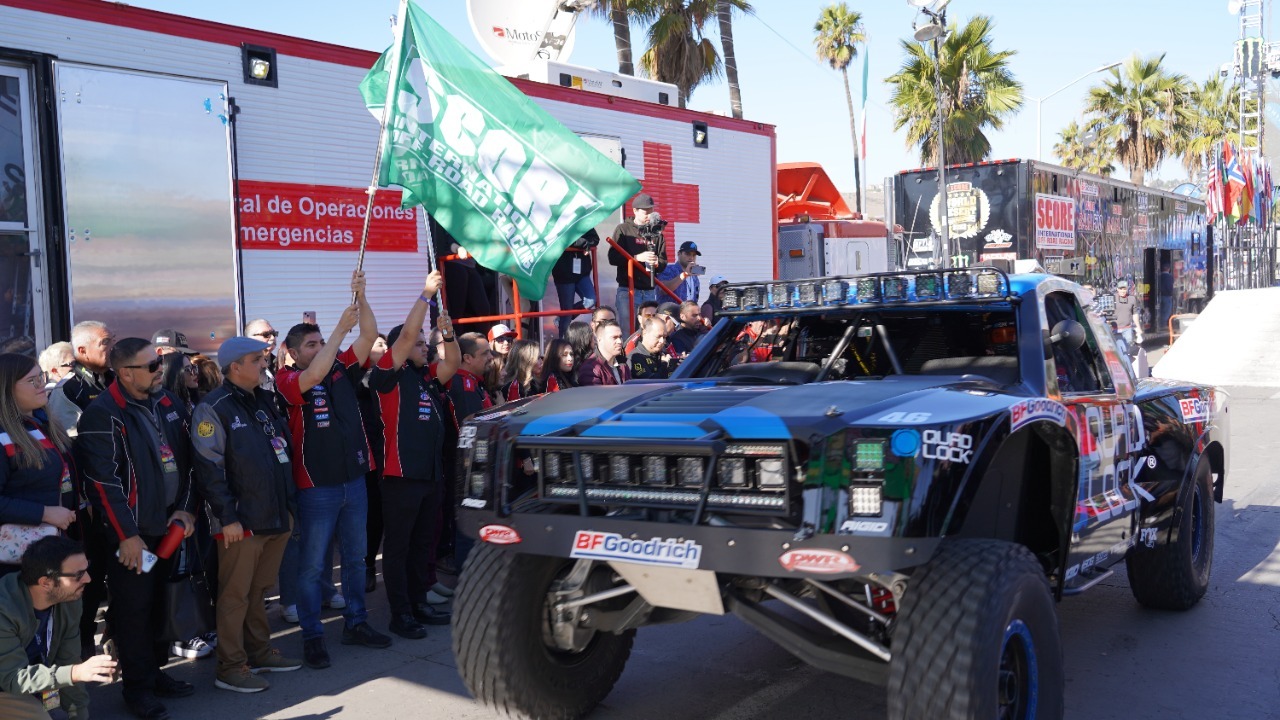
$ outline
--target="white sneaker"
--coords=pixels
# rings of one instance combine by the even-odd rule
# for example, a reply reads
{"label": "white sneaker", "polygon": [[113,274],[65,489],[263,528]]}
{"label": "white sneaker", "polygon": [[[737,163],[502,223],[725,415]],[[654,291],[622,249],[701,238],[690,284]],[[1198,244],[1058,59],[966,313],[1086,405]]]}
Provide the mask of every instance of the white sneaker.
{"label": "white sneaker", "polygon": [[171,655],[192,659],[202,658],[211,654],[214,650],[200,637],[198,636],[184,642],[173,642],[170,648]]}
{"label": "white sneaker", "polygon": [[436,605],[447,604],[451,599],[438,593],[434,589],[429,591],[426,596],[426,602],[431,605]]}
{"label": "white sneaker", "polygon": [[211,631],[201,636],[201,639],[209,646],[213,648],[217,647],[218,640],[217,631]]}
{"label": "white sneaker", "polygon": [[455,594],[455,590],[439,582],[437,582],[430,590],[441,596],[452,598]]}
{"label": "white sneaker", "polygon": [[299,622],[298,610],[296,604],[285,606],[282,612],[282,617],[286,622],[295,624]]}
{"label": "white sneaker", "polygon": [[337,610],[345,608],[347,604],[343,595],[339,592],[337,592],[327,601],[322,604],[328,608]]}

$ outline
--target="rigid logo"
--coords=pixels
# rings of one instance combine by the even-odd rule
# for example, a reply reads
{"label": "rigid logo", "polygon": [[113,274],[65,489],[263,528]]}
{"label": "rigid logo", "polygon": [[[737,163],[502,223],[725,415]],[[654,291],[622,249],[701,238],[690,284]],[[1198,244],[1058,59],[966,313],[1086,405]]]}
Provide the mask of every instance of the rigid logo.
{"label": "rigid logo", "polygon": [[973,441],[972,436],[960,433],[945,433],[935,430],[924,430],[923,435],[923,444],[922,457],[932,459],[969,464],[972,456],[972,449]]}
{"label": "rigid logo", "polygon": [[1065,425],[1067,411],[1065,406],[1053,400],[1045,398],[1039,398],[1022,401],[1010,407],[1011,427],[1011,432],[1030,422],[1038,420],[1047,420],[1061,426]]}
{"label": "rigid logo", "polygon": [[853,557],[841,551],[820,548],[790,550],[779,557],[779,561],[783,568],[789,571],[795,571],[819,574],[827,574],[848,573],[857,571],[860,567]]}
{"label": "rigid logo", "polygon": [[694,569],[699,567],[702,547],[694,541],[654,537],[648,540],[630,539],[616,533],[592,531],[577,531],[571,552],[571,557],[580,558],[623,561],[643,564]]}

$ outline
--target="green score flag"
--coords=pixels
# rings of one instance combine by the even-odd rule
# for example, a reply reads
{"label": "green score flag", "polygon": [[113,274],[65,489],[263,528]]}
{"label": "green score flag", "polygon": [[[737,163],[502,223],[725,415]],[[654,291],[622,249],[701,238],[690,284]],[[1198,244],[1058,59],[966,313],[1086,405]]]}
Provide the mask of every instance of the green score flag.
{"label": "green score flag", "polygon": [[[398,45],[385,52],[359,85],[366,104],[379,119],[390,100],[378,185],[403,187],[402,207],[421,205],[484,266],[513,277],[525,297],[542,299],[552,266],[570,243],[605,219],[641,188],[635,177],[575,135],[457,41],[410,1],[399,29]],[[397,90],[389,96],[388,83]]]}

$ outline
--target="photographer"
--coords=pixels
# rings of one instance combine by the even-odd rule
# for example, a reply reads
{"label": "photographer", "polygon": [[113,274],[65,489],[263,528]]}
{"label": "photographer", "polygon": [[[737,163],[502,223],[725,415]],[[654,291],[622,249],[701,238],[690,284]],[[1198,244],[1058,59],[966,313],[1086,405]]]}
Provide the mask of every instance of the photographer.
{"label": "photographer", "polygon": [[656,300],[656,291],[654,287],[654,276],[664,270],[667,265],[665,242],[662,231],[667,222],[657,218],[652,197],[644,192],[636,196],[632,202],[633,218],[618,225],[613,234],[614,241],[641,264],[633,269],[634,287],[634,303],[628,295],[628,259],[611,246],[607,258],[617,269],[617,282],[616,307],[620,325],[630,333],[636,306],[646,300]]}
{"label": "photographer", "polygon": [[[598,234],[593,227],[567,248],[551,270],[558,297],[560,310],[568,310],[575,307],[575,297],[581,298],[581,308],[593,309],[597,301],[592,275],[592,256],[588,251],[599,244]],[[563,315],[558,318],[560,337],[564,337],[569,324],[577,316]]]}
{"label": "photographer", "polygon": [[695,242],[687,241],[680,245],[677,257],[678,262],[667,266],[657,277],[658,281],[671,290],[683,301],[697,301],[700,294],[700,276],[705,274],[705,267],[697,263],[697,259],[701,254]]}

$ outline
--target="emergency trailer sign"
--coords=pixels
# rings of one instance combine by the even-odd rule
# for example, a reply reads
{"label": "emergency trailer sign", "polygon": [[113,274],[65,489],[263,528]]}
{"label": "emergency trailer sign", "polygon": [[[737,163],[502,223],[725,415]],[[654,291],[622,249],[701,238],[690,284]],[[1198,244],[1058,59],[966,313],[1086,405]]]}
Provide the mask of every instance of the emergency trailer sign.
{"label": "emergency trailer sign", "polygon": [[1042,194],[1036,194],[1035,219],[1035,239],[1037,248],[1044,249],[1074,251],[1076,224],[1075,216],[1076,210],[1074,200],[1067,197]]}

